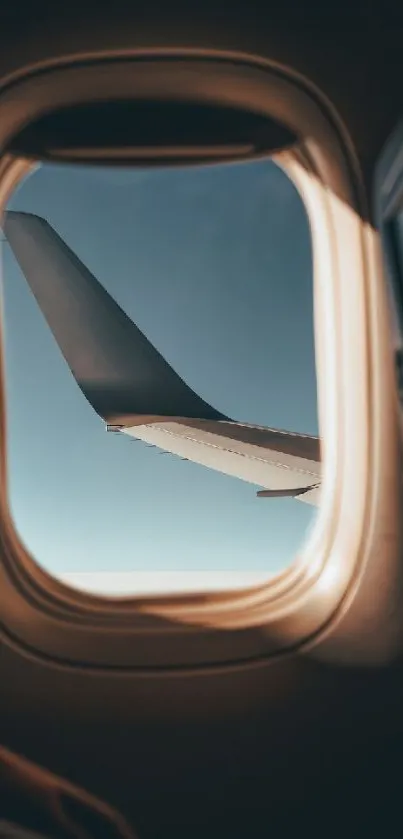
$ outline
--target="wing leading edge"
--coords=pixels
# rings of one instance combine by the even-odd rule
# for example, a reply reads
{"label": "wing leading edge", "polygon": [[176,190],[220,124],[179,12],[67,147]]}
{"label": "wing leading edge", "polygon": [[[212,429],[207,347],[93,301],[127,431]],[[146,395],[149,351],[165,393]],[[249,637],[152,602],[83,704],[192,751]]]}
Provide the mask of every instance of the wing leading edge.
{"label": "wing leading edge", "polygon": [[312,504],[318,504],[321,476],[319,438],[232,421],[206,402],[187,385],[50,225],[44,219],[32,214],[11,211],[5,214],[4,233],[32,292],[82,393],[110,430],[117,430],[185,459],[263,487],[258,497],[293,497]]}

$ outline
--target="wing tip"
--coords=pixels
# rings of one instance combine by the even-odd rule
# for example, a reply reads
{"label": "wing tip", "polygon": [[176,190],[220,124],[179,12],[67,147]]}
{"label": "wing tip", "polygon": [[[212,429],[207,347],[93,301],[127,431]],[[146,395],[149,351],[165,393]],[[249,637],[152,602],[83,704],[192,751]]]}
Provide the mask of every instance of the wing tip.
{"label": "wing tip", "polygon": [[12,210],[8,210],[4,213],[2,226],[5,234],[7,235],[7,230],[16,223],[24,222],[24,220],[32,220],[41,224],[49,226],[49,223],[42,217],[37,214],[30,212]]}

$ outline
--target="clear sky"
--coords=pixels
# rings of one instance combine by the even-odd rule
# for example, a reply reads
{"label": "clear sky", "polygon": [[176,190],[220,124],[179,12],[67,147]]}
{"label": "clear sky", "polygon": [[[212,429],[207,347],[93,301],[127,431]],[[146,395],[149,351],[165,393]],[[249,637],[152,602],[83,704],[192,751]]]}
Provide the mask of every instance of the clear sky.
{"label": "clear sky", "polygon": [[[139,171],[47,165],[36,170],[15,192],[8,209],[37,213],[46,218],[189,385],[218,410],[237,419],[289,430],[318,434],[314,354],[312,266],[308,221],[300,197],[286,175],[270,161],[179,170]],[[291,562],[315,513],[313,507],[291,499],[256,499],[257,487],[180,460],[119,435],[109,434],[78,388],[7,244],[3,245],[10,504],[20,536],[37,561],[53,573],[153,571],[259,571],[271,575]]]}

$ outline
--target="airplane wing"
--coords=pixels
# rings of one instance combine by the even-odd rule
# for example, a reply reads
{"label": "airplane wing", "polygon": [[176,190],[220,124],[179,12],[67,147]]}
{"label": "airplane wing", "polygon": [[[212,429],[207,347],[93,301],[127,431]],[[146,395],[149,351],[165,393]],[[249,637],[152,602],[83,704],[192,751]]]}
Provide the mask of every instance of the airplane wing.
{"label": "airplane wing", "polygon": [[3,230],[31,290],[82,393],[110,430],[124,433],[185,459],[263,487],[258,497],[293,497],[312,504],[318,504],[321,478],[319,438],[234,421],[207,403],[184,382],[46,220],[32,214],[10,211],[5,214]]}

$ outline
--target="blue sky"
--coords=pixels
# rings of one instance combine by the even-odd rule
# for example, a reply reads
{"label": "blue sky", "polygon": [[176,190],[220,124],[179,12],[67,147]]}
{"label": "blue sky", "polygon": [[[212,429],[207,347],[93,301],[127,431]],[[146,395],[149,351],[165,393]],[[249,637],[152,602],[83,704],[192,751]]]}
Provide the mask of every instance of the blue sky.
{"label": "blue sky", "polygon": [[[46,165],[36,170],[16,191],[8,208],[36,213],[46,218],[189,385],[211,404],[232,418],[317,435],[316,381],[314,364],[312,266],[308,221],[300,198],[285,174],[271,162],[264,162],[183,169],[137,171]],[[56,575],[72,572],[185,571],[261,571],[269,575],[285,567],[293,558],[315,513],[312,507],[290,499],[259,500],[253,486],[166,455],[124,436],[108,435],[103,424],[81,394],[7,245],[3,245],[10,504],[20,537],[39,563]]]}

